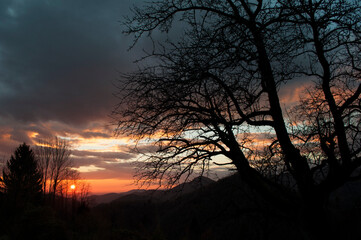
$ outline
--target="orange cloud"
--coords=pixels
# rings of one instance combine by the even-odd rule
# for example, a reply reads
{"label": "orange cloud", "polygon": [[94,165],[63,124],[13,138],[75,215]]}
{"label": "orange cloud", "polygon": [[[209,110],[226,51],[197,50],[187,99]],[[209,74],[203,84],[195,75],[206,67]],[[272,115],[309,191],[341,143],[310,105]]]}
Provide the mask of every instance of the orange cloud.
{"label": "orange cloud", "polygon": [[295,82],[294,84],[290,84],[280,90],[280,98],[281,104],[284,104],[288,106],[292,106],[298,103],[303,97],[306,93],[306,90],[311,87],[313,83],[305,80],[304,84],[300,84],[300,82]]}

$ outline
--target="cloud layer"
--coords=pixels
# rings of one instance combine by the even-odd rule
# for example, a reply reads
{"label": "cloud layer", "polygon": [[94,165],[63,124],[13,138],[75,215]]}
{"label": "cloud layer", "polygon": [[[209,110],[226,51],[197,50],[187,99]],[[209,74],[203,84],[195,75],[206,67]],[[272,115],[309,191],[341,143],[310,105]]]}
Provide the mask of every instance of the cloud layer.
{"label": "cloud layer", "polygon": [[[86,1],[77,0],[67,1],[57,0],[45,1],[5,0],[0,2],[0,157],[5,160],[22,141],[33,145],[40,139],[55,135],[69,137],[78,150],[73,151],[75,165],[81,169],[94,169],[85,173],[94,178],[130,177],[128,160],[135,155],[125,152],[118,146],[126,146],[124,142],[113,139],[111,144],[108,139],[112,139],[112,129],[109,125],[109,115],[116,101],[112,94],[116,91],[114,84],[118,78],[118,72],[125,72],[131,70],[138,51],[126,52],[131,40],[122,34],[121,20],[123,16],[128,14],[132,1],[109,0],[105,1],[92,0]],[[100,143],[104,140],[101,146],[104,153],[92,148],[91,142]]]}
{"label": "cloud layer", "polygon": [[[0,160],[7,159],[16,147],[23,142],[34,145],[38,140],[52,136],[61,136],[69,138],[75,149],[72,154],[75,166],[81,171],[83,177],[97,180],[117,178],[129,184],[136,154],[128,151],[132,139],[114,139],[109,115],[116,102],[114,84],[118,78],[118,72],[128,72],[135,68],[133,63],[141,54],[143,48],[149,47],[149,41],[142,39],[131,52],[126,51],[131,44],[132,37],[123,36],[121,23],[123,16],[130,14],[129,7],[136,2],[139,6],[143,1],[123,0],[72,0],[68,1],[58,0],[1,0],[0,5]],[[285,102],[293,101],[295,94],[286,91],[281,94]],[[171,37],[176,38],[182,28],[181,24],[174,27]],[[143,151],[154,151],[152,147],[146,145],[141,146]],[[156,33],[155,39],[161,39],[160,33]]]}
{"label": "cloud layer", "polygon": [[109,1],[105,2],[93,1],[33,1],[2,1],[0,8],[0,67],[1,77],[0,112],[2,118],[11,118],[25,122],[32,122],[54,120],[71,124],[83,124],[103,118],[109,113],[113,103],[112,91],[114,91],[112,83],[117,79],[117,71],[125,71],[129,63],[121,33],[121,28],[119,21],[124,13],[125,1]]}

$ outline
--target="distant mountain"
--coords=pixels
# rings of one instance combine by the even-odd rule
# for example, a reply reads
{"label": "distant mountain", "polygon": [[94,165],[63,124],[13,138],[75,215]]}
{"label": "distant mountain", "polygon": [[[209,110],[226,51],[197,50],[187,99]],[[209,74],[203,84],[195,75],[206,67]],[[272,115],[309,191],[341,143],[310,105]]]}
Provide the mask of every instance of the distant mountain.
{"label": "distant mountain", "polygon": [[255,192],[241,182],[239,176],[235,175],[216,182],[208,178],[202,177],[179,185],[167,191],[156,191],[152,190],[128,193],[106,204],[100,204],[93,209],[99,219],[109,219],[103,225],[112,227],[109,232],[116,231],[120,234],[118,239],[170,239],[174,240],[191,239],[231,240],[236,239],[259,239],[263,235],[272,235],[271,239],[292,239],[300,233],[288,222],[283,222],[271,215],[276,211],[265,204]]}
{"label": "distant mountain", "polygon": [[95,206],[99,204],[105,203],[109,203],[121,197],[132,194],[137,192],[142,193],[140,192],[144,192],[148,190],[144,190],[138,189],[140,190],[131,190],[127,192],[117,193],[111,193],[100,195],[91,195],[90,198],[91,206]]}
{"label": "distant mountain", "polygon": [[183,183],[169,190],[169,192],[171,192],[174,194],[179,193],[183,195],[186,194],[190,193],[197,190],[201,190],[210,185],[211,184],[215,183],[215,181],[209,178],[202,176],[195,178],[191,181],[189,182]]}
{"label": "distant mountain", "polygon": [[163,202],[177,199],[179,197],[196,192],[201,192],[205,190],[206,188],[215,183],[215,181],[209,178],[202,176],[195,178],[192,181],[188,182],[182,183],[170,189],[166,190],[151,192],[151,198],[150,200]]}
{"label": "distant mountain", "polygon": [[89,198],[91,198],[91,206],[95,206],[101,204],[109,203],[113,201],[134,201],[147,199],[153,201],[165,201],[169,200],[174,199],[185,194],[191,193],[195,191],[200,191],[209,185],[215,183],[215,181],[209,178],[202,176],[193,179],[192,181],[180,184],[168,190],[145,190],[139,189],[121,193],[111,193],[100,195],[93,195]]}
{"label": "distant mountain", "polygon": [[[102,233],[110,235],[101,239],[143,240],[158,239],[184,240],[182,239],[197,240],[205,239],[209,240],[258,239],[280,240],[285,239],[303,239],[304,233],[297,219],[276,208],[262,197],[253,189],[241,181],[238,174],[216,181],[206,178],[197,178],[187,183],[181,184],[167,191],[161,190],[156,191],[152,190],[134,191],[124,193],[116,199],[106,204],[100,204],[91,209],[96,221],[101,221]],[[353,207],[342,209],[336,206],[334,213],[335,220],[340,228],[349,235],[350,225],[354,226],[352,236],[361,236],[361,232],[358,227],[361,223],[361,208]],[[353,199],[361,195],[360,188],[356,186],[347,186],[349,194]],[[336,196],[338,202],[340,200],[340,205],[344,205],[341,198],[347,193],[344,186]],[[347,239],[360,239],[358,238],[343,238]]]}

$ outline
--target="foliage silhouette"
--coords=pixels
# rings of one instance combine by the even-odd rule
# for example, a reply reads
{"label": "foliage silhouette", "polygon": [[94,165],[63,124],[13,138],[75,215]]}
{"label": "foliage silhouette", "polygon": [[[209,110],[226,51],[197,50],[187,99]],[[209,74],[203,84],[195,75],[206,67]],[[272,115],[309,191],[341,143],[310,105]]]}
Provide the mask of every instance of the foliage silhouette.
{"label": "foliage silhouette", "polygon": [[33,152],[30,148],[30,146],[24,143],[19,146],[6,164],[6,168],[3,169],[3,175],[1,181],[4,194],[8,201],[13,204],[14,208],[24,208],[27,203],[38,205],[41,199],[42,189],[41,183],[42,181],[42,175],[38,168],[37,162]]}
{"label": "foliage silhouette", "polygon": [[[30,235],[34,239],[80,239],[73,236],[80,231],[77,229],[73,229],[73,225],[80,215],[85,214],[89,211],[88,202],[89,186],[81,181],[77,181],[79,189],[76,193],[74,191],[71,196],[59,194],[54,196],[52,190],[60,187],[54,188],[52,183],[50,190],[47,194],[43,194],[43,187],[46,186],[43,181],[42,174],[44,170],[43,166],[38,166],[41,159],[37,157],[29,146],[24,143],[19,146],[6,164],[2,172],[0,198],[0,210],[2,217],[0,220],[0,239],[28,239]],[[62,172],[64,165],[58,164],[57,173],[51,173],[48,179],[54,181],[54,176],[57,175],[57,186],[62,186],[61,182],[67,182]],[[53,150],[58,162],[63,161],[64,157],[64,149]],[[74,181],[76,179],[67,179]]]}

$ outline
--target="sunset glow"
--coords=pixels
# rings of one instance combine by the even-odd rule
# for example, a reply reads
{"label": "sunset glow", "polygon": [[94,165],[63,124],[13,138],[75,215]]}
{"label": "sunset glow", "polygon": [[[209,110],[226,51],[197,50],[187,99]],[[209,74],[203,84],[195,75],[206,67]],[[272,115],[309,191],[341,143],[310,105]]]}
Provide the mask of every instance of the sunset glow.
{"label": "sunset glow", "polygon": [[119,179],[113,178],[115,179],[87,179],[87,182],[89,182],[91,186],[91,192],[95,194],[116,193],[125,192],[134,189],[138,187],[134,184],[134,180],[132,178],[128,179]]}
{"label": "sunset glow", "polygon": [[211,1],[137,0],[83,1],[43,0],[37,1],[15,0],[0,1],[0,210],[1,216],[0,239],[62,239],[66,240],[91,239],[167,239],[174,240],[193,239],[222,240],[245,239],[360,239],[361,157],[361,0],[241,0]]}
{"label": "sunset glow", "polygon": [[[66,3],[43,4],[34,4],[30,1],[24,1],[15,5],[9,4],[8,11],[3,11],[4,26],[8,23],[15,23],[11,28],[5,28],[7,34],[2,34],[1,48],[6,54],[2,62],[3,75],[0,85],[1,96],[0,135],[0,160],[6,161],[18,145],[24,142],[32,146],[39,145],[40,140],[56,136],[69,141],[71,145],[72,170],[78,171],[80,179],[90,182],[92,194],[127,191],[138,187],[134,182],[133,176],[139,155],[132,151],[136,141],[128,136],[114,136],[115,124],[109,116],[118,100],[114,95],[117,90],[114,84],[119,78],[118,72],[130,72],[137,67],[132,63],[143,54],[143,46],[134,47],[132,54],[126,50],[132,43],[132,39],[122,38],[119,23],[121,18],[129,13],[130,2],[122,1],[114,1],[111,6],[98,4],[93,8],[91,4],[80,7],[85,11],[80,13],[73,6]],[[295,103],[300,95],[310,84],[299,85],[296,80],[291,92],[286,88],[281,88],[280,97],[283,103]],[[253,141],[247,144],[261,146],[271,140],[264,134],[263,130],[252,136]],[[149,142],[137,145],[138,149],[147,153],[155,150]],[[41,26],[42,35],[34,34],[30,30],[34,26]],[[77,25],[70,24],[62,19],[73,19],[76,15]],[[58,4],[63,5],[65,10],[60,13],[54,6]],[[217,163],[228,163],[228,159],[217,157]],[[23,17],[38,16],[33,22]],[[152,140],[162,135],[160,131],[157,135],[151,136]],[[54,26],[59,27],[65,31],[54,31]],[[26,71],[22,71],[20,66],[27,66]],[[81,14],[92,10],[92,14]],[[49,52],[53,57],[49,62]],[[47,16],[58,16],[51,19]],[[90,52],[89,49],[98,49]]]}

